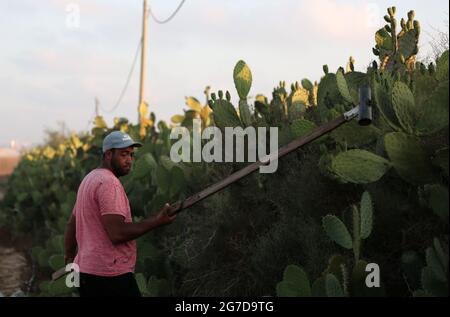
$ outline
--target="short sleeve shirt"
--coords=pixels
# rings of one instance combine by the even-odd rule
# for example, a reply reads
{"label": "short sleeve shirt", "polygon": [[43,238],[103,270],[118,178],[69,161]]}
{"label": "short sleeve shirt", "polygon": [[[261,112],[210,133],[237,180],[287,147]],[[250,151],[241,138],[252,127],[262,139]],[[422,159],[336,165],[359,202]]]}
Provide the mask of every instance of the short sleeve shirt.
{"label": "short sleeve shirt", "polygon": [[113,214],[123,216],[125,222],[132,222],[132,215],[128,199],[124,189],[118,178],[109,169],[99,168],[90,172],[83,180],[78,190],[77,197],[73,212],[76,218],[76,237],[78,248],[78,252],[74,262],[79,266],[80,272],[102,276],[116,276],[130,272],[134,272],[134,268],[136,263],[136,243],[134,240],[114,245],[111,241],[107,233],[102,224],[101,219],[102,215]]}

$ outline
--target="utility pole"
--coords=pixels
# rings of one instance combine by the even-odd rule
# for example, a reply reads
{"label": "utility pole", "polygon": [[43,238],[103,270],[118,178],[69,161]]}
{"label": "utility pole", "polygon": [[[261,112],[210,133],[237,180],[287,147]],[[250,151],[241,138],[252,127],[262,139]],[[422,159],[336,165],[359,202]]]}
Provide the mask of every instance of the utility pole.
{"label": "utility pole", "polygon": [[97,97],[95,97],[95,112],[96,116],[99,116],[99,101]]}
{"label": "utility pole", "polygon": [[140,123],[141,122],[140,113],[139,109],[141,104],[144,102],[144,90],[146,73],[145,73],[147,61],[146,62],[147,40],[147,15],[148,9],[147,0],[143,0],[143,14],[142,29],[142,33],[141,58],[140,81],[139,101],[138,108],[138,123]]}

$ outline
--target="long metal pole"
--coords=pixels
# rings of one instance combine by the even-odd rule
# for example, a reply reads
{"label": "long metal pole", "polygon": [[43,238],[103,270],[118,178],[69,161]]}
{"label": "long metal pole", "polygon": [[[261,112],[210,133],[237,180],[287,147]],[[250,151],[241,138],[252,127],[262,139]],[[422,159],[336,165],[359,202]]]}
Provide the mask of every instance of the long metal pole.
{"label": "long metal pole", "polygon": [[[200,192],[189,197],[182,201],[178,201],[170,206],[174,209],[169,213],[172,215],[176,214],[186,209],[208,197],[256,171],[259,167],[268,163],[266,162],[257,161],[230,175],[224,179],[208,187]],[[360,108],[358,106],[353,112],[349,112],[317,128],[309,134],[293,141],[279,149],[276,157],[271,157],[271,159],[278,159],[313,141],[330,132],[354,118],[358,114],[356,110]]]}

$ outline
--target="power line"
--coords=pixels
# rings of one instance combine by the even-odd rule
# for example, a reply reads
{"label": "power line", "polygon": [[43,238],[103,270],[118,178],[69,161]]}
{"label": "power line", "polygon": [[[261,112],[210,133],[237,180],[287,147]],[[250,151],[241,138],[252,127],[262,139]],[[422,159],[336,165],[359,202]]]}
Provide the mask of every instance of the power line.
{"label": "power line", "polygon": [[83,130],[88,130],[89,126],[93,123],[93,121],[96,116],[95,110],[94,112],[88,121],[85,129]]}
{"label": "power line", "polygon": [[95,97],[95,108],[94,112],[88,121],[86,126],[85,130],[88,130],[89,126],[93,123],[94,123],[94,118],[96,118],[99,114],[98,109],[100,105],[99,101],[97,97]]}
{"label": "power line", "polygon": [[142,37],[141,37],[136,50],[132,65],[129,72],[127,79],[123,88],[113,108],[109,109],[103,109],[100,105],[100,108],[103,112],[110,113],[114,112],[117,109],[121,102],[126,92],[130,82],[132,74],[133,74],[134,70],[139,54],[140,49],[142,44]]}
{"label": "power line", "polygon": [[164,24],[169,22],[174,18],[181,8],[185,2],[187,0],[182,0],[175,11],[170,15],[167,19],[163,20],[158,19],[153,13],[151,7],[149,8],[149,12],[155,22],[159,24]]}
{"label": "power line", "polygon": [[[115,111],[119,106],[127,90],[135,67],[143,41],[142,36],[136,49],[135,55],[126,81],[124,86],[114,106],[110,109],[105,109],[100,106],[99,108],[106,113],[111,113]],[[182,0],[176,9],[167,19],[163,20],[158,19],[153,13],[150,6],[148,11],[146,12],[146,16],[151,15],[151,16],[155,22],[161,24],[165,24],[171,21],[176,15],[180,10],[184,4],[186,0]]]}

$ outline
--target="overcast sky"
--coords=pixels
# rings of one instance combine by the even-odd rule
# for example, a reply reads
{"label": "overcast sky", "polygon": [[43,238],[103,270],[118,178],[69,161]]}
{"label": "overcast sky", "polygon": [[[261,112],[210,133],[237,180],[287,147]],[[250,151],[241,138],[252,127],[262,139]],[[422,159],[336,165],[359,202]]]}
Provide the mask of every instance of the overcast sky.
{"label": "overcast sky", "polygon": [[[448,30],[448,2],[443,0],[407,0],[387,1],[347,0],[187,0],[171,23],[160,25],[149,19],[146,99],[159,119],[168,120],[174,114],[183,112],[185,96],[195,96],[202,101],[205,86],[210,85],[213,91],[229,89],[235,102],[236,95],[232,78],[233,67],[239,59],[245,60],[252,69],[253,77],[252,96],[261,93],[269,96],[274,86],[281,80],[291,83],[306,77],[318,81],[322,75],[322,64],[328,64],[331,71],[345,65],[350,55],[355,57],[357,70],[364,70],[373,59],[371,48],[374,44],[374,32],[385,24],[382,19],[388,6],[396,5],[399,18],[404,17],[409,9],[416,9],[416,17],[422,24],[422,55],[428,55],[430,34],[435,34],[435,29]],[[6,146],[13,138],[22,143],[38,143],[42,141],[44,128],[57,128],[57,121],[64,121],[70,130],[78,131],[85,130],[93,114],[96,96],[103,109],[111,109],[117,100],[127,78],[141,34],[142,0],[0,0],[0,146]],[[139,62],[121,104],[113,114],[103,114],[110,125],[114,116],[124,116],[136,122],[139,84]],[[176,9],[181,0],[148,0],[154,13],[159,19],[164,19]]]}

